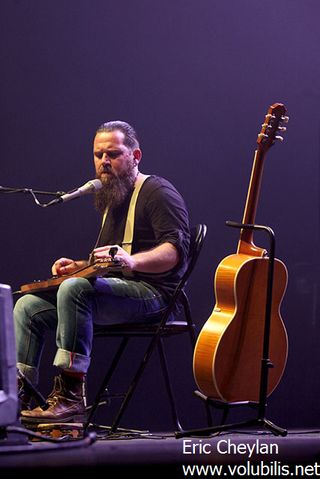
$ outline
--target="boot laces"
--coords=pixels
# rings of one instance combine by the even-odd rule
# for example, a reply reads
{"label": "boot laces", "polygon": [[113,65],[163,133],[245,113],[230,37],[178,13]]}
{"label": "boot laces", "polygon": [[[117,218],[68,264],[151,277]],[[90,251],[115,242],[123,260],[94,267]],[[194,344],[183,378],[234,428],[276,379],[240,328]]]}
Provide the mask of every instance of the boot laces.
{"label": "boot laces", "polygon": [[60,396],[63,396],[64,389],[63,386],[63,381],[61,377],[62,376],[55,376],[54,379],[54,384],[53,389],[47,398],[46,402],[50,405],[54,405],[57,401]]}

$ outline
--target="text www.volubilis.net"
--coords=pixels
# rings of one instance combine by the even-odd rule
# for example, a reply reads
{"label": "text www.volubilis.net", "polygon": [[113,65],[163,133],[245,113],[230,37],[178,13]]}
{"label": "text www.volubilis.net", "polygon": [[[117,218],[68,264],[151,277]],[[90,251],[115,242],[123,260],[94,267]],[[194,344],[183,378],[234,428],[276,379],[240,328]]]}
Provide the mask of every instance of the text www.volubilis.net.
{"label": "text www.volubilis.net", "polygon": [[252,477],[284,477],[288,476],[295,477],[316,477],[320,476],[320,464],[317,463],[304,465],[294,464],[296,465],[283,464],[279,461],[275,461],[267,462],[263,461],[256,463],[252,463],[248,461],[244,464],[237,464],[233,465],[229,464],[222,465],[212,464],[201,465],[193,464],[182,464],[182,473],[184,477],[221,477],[225,478]]}

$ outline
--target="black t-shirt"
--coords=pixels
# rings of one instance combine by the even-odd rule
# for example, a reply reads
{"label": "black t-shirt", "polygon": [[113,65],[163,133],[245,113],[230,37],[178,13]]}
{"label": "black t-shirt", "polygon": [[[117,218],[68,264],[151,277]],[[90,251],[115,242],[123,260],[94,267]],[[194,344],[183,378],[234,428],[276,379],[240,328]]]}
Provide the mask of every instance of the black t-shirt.
{"label": "black t-shirt", "polygon": [[[155,274],[135,272],[134,279],[147,282],[166,296],[172,292],[186,269],[186,261],[188,254],[190,237],[188,213],[183,198],[169,181],[157,176],[150,176],[145,181],[140,190],[136,204],[132,250],[132,254],[150,249],[166,242],[170,242],[177,248],[180,258],[178,265],[168,272]],[[131,195],[130,193],[125,202],[117,208],[110,208],[100,237],[97,246],[112,244],[122,244],[128,209],[130,203]]]}

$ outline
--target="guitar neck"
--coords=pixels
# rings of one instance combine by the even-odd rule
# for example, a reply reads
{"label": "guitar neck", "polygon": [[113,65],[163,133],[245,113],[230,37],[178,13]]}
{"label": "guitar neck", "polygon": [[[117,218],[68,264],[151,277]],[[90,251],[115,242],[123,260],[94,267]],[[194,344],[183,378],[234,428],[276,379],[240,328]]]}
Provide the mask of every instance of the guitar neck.
{"label": "guitar neck", "polygon": [[[254,159],[245,207],[243,216],[242,223],[247,224],[254,224],[255,222],[256,214],[260,193],[262,177],[264,165],[264,153],[258,148],[255,152]],[[265,250],[254,245],[253,238],[253,229],[242,229],[240,235],[237,252],[238,253],[248,254],[256,256],[263,256]]]}
{"label": "guitar neck", "polygon": [[[279,131],[283,132],[287,129],[282,126],[282,122],[287,122],[286,109],[284,105],[280,103],[275,103],[269,107],[268,112],[266,116],[260,132],[257,139],[258,146],[255,152],[253,165],[243,217],[242,224],[255,224],[256,213],[259,199],[264,162],[265,157],[268,150],[274,143],[277,139],[282,140],[283,138],[276,133]],[[238,245],[237,253],[241,253],[259,257],[264,256],[266,252],[265,249],[255,246],[253,240],[253,229],[241,229]]]}

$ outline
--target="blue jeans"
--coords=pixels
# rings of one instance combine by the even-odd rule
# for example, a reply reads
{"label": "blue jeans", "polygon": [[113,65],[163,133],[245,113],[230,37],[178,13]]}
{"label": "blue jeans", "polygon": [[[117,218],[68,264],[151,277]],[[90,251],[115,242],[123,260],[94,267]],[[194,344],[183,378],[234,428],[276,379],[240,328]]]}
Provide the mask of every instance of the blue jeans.
{"label": "blue jeans", "polygon": [[48,330],[56,331],[56,340],[57,350],[54,361],[54,365],[65,370],[86,373],[89,367],[93,336],[93,323],[103,325],[133,322],[140,322],[153,321],[159,318],[159,314],[167,304],[159,292],[144,282],[121,278],[98,278],[94,280],[89,280],[85,278],[70,278],[63,281],[59,288],[57,293],[28,294],[20,298],[16,303],[14,311],[18,368],[35,384],[38,382],[38,371],[44,344],[45,334]]}

